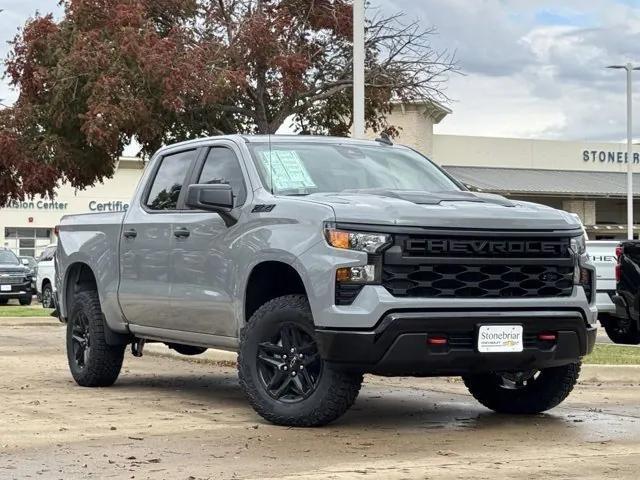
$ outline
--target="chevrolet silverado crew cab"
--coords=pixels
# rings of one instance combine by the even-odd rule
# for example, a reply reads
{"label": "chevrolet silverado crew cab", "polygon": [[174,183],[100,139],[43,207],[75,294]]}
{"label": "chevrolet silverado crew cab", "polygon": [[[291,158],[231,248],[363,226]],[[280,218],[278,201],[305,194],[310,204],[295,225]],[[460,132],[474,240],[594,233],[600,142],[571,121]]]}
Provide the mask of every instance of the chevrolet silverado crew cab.
{"label": "chevrolet silverado crew cab", "polygon": [[56,257],[60,316],[67,324],[68,361],[75,381],[84,387],[113,385],[120,372],[126,345],[139,357],[146,342],[162,342],[179,352],[194,356],[210,347],[237,351],[239,383],[257,413],[275,424],[299,426],[323,425],[341,416],[355,401],[364,375],[462,376],[471,394],[485,406],[499,412],[534,414],[562,403],[577,381],[582,357],[592,350],[596,333],[595,274],[586,254],[581,223],[567,213],[543,206],[469,191],[421,154],[383,139],[372,141],[302,136],[221,136],[167,146],[153,155],[127,212],[65,216],[61,221]]}

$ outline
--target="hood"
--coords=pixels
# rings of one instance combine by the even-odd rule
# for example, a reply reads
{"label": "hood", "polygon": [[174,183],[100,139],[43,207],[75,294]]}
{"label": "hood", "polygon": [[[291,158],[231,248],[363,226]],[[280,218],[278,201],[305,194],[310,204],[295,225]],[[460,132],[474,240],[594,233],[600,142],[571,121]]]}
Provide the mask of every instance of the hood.
{"label": "hood", "polygon": [[3,273],[28,273],[30,270],[26,267],[22,265],[8,264],[4,264],[0,263],[0,274]]}
{"label": "hood", "polygon": [[581,229],[581,226],[575,218],[566,212],[530,202],[513,201],[497,195],[461,191],[457,192],[431,192],[384,190],[353,190],[337,193],[319,193],[308,195],[304,199],[325,204],[333,208],[337,222],[387,225],[447,228],[519,230],[568,230]]}

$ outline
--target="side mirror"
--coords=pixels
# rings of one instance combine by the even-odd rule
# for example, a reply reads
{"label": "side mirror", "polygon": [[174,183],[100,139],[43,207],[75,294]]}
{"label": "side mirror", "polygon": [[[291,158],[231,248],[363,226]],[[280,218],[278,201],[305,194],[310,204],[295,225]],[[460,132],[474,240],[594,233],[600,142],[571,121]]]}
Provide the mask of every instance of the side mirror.
{"label": "side mirror", "polygon": [[24,258],[22,260],[21,258],[21,262],[23,266],[29,266],[29,263],[28,259]]}
{"label": "side mirror", "polygon": [[209,211],[218,213],[222,218],[228,227],[236,223],[237,219],[230,213],[234,206],[234,199],[231,186],[227,184],[193,184],[188,186],[185,203],[188,207],[196,209]]}

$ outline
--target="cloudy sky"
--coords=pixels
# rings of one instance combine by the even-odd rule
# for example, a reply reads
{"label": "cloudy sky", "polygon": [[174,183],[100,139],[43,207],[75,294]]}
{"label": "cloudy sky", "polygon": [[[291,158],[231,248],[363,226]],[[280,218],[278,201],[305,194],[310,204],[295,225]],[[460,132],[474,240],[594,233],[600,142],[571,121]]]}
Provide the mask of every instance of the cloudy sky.
{"label": "cloudy sky", "polygon": [[[464,75],[451,77],[447,93],[454,100],[450,106],[454,112],[437,127],[438,133],[559,139],[622,140],[625,136],[625,85],[623,72],[606,70],[605,66],[613,63],[640,62],[640,0],[569,0],[557,1],[537,0],[372,0],[373,4],[390,13],[404,11],[408,19],[416,19],[438,28],[440,34],[432,40],[435,48],[455,50]],[[5,42],[12,38],[21,24],[37,10],[41,12],[56,10],[57,0],[2,0],[0,18],[0,56],[5,57],[8,47]],[[16,98],[5,83],[0,83],[0,96],[5,104]],[[635,101],[638,113],[635,122],[640,131],[640,72],[638,72]]]}

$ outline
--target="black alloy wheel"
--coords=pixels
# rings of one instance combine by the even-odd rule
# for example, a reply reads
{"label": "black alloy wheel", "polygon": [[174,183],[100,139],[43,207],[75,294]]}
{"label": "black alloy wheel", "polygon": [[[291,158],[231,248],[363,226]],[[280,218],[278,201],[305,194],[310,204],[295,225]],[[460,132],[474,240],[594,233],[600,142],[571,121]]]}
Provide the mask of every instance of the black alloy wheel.
{"label": "black alloy wheel", "polygon": [[43,289],[42,296],[42,302],[43,308],[52,308],[54,307],[53,302],[53,293],[50,285],[47,284]]}
{"label": "black alloy wheel", "polygon": [[307,332],[298,325],[291,323],[284,323],[275,334],[258,345],[257,366],[260,381],[263,387],[272,398],[281,402],[292,403],[301,401],[309,397],[316,389],[323,371],[323,363],[314,340]]}
{"label": "black alloy wheel", "polygon": [[91,338],[89,324],[89,320],[84,312],[78,311],[72,320],[72,338],[73,358],[78,368],[83,369],[87,364],[89,360],[91,352]]}

